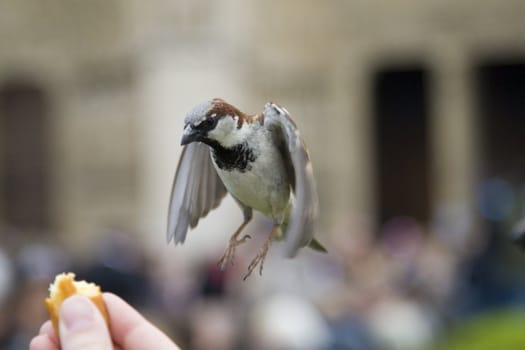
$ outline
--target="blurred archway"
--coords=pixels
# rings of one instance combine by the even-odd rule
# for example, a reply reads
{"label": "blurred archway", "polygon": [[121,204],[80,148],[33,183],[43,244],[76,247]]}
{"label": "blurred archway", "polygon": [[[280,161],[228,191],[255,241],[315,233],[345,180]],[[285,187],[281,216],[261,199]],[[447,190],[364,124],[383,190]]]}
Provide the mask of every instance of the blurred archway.
{"label": "blurred archway", "polygon": [[428,128],[429,111],[428,100],[428,74],[424,67],[417,65],[412,66],[387,68],[377,72],[373,81],[373,108],[376,167],[376,185],[377,217],[381,225],[395,216],[410,216],[421,222],[427,222],[430,216],[430,170]]}
{"label": "blurred archway", "polygon": [[49,101],[44,90],[35,83],[13,79],[0,85],[0,218],[9,226],[32,229],[47,229],[51,226],[50,203],[50,153],[49,122]]}

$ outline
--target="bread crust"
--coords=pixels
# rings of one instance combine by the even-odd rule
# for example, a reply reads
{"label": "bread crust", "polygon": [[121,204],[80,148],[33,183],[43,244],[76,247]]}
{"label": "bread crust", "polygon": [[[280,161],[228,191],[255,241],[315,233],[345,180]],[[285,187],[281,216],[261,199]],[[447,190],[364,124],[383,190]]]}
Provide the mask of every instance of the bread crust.
{"label": "bread crust", "polygon": [[102,295],[100,287],[96,284],[83,281],[75,281],[75,274],[70,272],[71,273],[63,273],[56,276],[54,283],[50,285],[50,296],[45,299],[45,306],[48,312],[57,336],[59,333],[59,313],[62,302],[69,297],[76,294],[88,297],[96,306],[101,313],[107,324],[109,324],[109,317]]}

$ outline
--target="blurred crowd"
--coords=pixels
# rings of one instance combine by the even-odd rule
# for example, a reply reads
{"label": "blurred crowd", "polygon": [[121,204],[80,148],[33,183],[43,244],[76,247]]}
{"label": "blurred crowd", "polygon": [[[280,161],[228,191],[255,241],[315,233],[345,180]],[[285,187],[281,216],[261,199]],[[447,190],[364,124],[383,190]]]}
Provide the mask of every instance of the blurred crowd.
{"label": "blurred crowd", "polygon": [[[330,237],[319,235],[329,249],[329,254],[303,250],[296,259],[286,260],[281,257],[279,244],[273,245],[262,276],[255,274],[243,281],[244,269],[264,239],[264,223],[254,239],[237,250],[236,264],[222,271],[217,267],[220,251],[216,255],[203,257],[198,264],[176,259],[168,264],[153,254],[146,253],[135,236],[122,229],[107,229],[100,240],[89,252],[90,258],[78,261],[56,242],[17,243],[22,233],[5,230],[0,236],[0,348],[8,350],[27,349],[29,341],[48,317],[43,305],[49,283],[57,272],[74,271],[78,278],[96,282],[105,290],[118,294],[137,308],[185,349],[405,349],[425,349],[432,345],[455,324],[485,311],[525,305],[525,278],[521,253],[509,240],[500,221],[494,221],[485,228],[484,239],[459,245],[440,231],[439,220],[432,231],[408,216],[390,219],[376,233],[366,219],[353,218],[340,225]],[[179,247],[166,246],[175,256]]]}

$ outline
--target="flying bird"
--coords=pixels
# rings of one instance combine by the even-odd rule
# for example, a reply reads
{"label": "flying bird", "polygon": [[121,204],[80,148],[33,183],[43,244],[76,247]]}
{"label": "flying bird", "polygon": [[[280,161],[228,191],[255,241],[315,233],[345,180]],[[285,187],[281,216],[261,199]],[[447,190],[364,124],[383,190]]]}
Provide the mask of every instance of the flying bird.
{"label": "flying bird", "polygon": [[194,228],[202,218],[219,205],[228,192],[242,209],[243,221],[230,238],[228,246],[219,262],[221,269],[233,262],[236,248],[251,237],[240,234],[253,217],[253,210],[258,211],[273,220],[273,226],[265,243],[250,264],[245,280],[258,265],[262,275],[264,261],[273,240],[285,240],[285,252],[288,257],[293,257],[301,247],[308,246],[318,251],[327,251],[313,236],[318,216],[318,198],[312,168],[307,150],[296,125],[286,109],[272,102],[266,103],[263,112],[253,115],[248,115],[221,99],[216,98],[196,106],[185,116],[182,142],[183,148],[173,183],[169,207],[167,240],[176,244],[185,242],[188,228]]}

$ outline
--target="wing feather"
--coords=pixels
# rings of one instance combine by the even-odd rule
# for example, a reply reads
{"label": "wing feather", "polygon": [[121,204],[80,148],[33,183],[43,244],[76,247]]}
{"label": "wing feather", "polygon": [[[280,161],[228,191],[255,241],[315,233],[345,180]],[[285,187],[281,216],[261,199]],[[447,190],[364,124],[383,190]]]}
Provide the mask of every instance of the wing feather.
{"label": "wing feather", "polygon": [[209,211],[217,207],[227,192],[212,163],[210,155],[209,148],[204,144],[195,142],[188,145],[183,149],[179,162],[173,183],[169,208],[167,238],[168,244],[172,239],[176,244],[185,242],[186,235],[189,227],[194,228],[197,224],[199,219],[207,215]]}
{"label": "wing feather", "polygon": [[283,108],[273,103],[267,103],[264,112],[264,123],[267,128],[271,128],[275,127],[281,130],[281,136],[284,142],[284,146],[282,152],[285,152],[283,159],[290,161],[293,172],[295,186],[294,187],[294,203],[290,217],[290,221],[286,233],[285,250],[288,257],[294,257],[298,250],[309,243],[313,238],[317,223],[318,217],[318,199],[314,176],[306,147],[294,122],[287,111]]}

